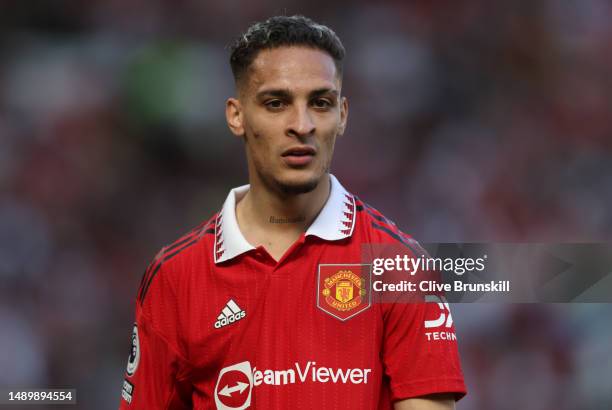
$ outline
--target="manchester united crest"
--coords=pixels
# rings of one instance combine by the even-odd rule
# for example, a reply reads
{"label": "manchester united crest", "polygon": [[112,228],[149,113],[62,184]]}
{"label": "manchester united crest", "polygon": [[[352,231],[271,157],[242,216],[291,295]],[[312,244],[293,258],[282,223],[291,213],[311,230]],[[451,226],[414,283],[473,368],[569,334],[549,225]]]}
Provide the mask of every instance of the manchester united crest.
{"label": "manchester united crest", "polygon": [[318,275],[318,287],[317,304],[320,309],[342,321],[346,321],[370,307],[371,303],[370,286],[370,265],[364,264],[320,264]]}

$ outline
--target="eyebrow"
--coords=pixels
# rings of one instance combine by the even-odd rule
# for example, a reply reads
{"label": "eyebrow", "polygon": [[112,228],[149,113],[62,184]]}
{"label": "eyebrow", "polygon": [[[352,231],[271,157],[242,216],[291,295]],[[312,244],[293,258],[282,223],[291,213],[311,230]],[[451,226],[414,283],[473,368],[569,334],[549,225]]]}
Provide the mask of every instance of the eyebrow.
{"label": "eyebrow", "polygon": [[[269,89],[260,91],[256,94],[256,98],[260,99],[264,97],[276,97],[280,98],[289,99],[292,93],[287,89]],[[331,94],[335,96],[340,95],[336,89],[330,88],[325,87],[314,90],[309,93],[309,98],[312,98],[327,94]]]}

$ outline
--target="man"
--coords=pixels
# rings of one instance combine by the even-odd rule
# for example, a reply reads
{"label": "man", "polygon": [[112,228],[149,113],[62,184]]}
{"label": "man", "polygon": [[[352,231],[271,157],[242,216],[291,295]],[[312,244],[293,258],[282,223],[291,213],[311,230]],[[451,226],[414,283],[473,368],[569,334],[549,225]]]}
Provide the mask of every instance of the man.
{"label": "man", "polygon": [[132,345],[122,392],[121,409],[196,409],[303,409],[322,408],[442,410],[454,408],[454,401],[466,394],[454,340],[427,340],[423,326],[429,318],[439,316],[439,303],[402,304],[373,303],[369,265],[362,263],[363,244],[399,244],[414,248],[414,242],[386,218],[345,190],[329,171],[336,137],[344,133],[348,115],[348,100],[340,94],[344,48],[332,30],[305,17],[273,17],[249,28],[234,44],[230,60],[236,83],[237,97],[226,100],[226,117],[230,130],[245,142],[250,185],[232,189],[219,213],[171,245],[163,248],[145,273],[138,295]]}

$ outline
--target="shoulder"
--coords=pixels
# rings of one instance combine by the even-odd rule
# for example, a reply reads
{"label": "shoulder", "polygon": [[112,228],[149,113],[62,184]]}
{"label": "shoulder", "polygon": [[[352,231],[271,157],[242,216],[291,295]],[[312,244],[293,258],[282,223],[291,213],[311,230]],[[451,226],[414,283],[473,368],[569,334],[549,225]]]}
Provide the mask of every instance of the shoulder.
{"label": "shoulder", "polygon": [[176,282],[180,281],[182,276],[186,270],[185,267],[197,257],[199,259],[212,259],[212,250],[214,241],[216,224],[218,212],[209,219],[203,222],[180,237],[173,242],[161,248],[145,271],[141,280],[137,296],[137,300],[142,306],[154,283],[159,282],[164,282],[165,286],[172,287]]}
{"label": "shoulder", "polygon": [[387,217],[375,208],[354,195],[359,224],[359,229],[360,235],[372,244],[393,244],[400,245],[407,248],[415,255],[419,255],[425,252],[416,240],[410,234],[406,233],[399,228],[395,222]]}

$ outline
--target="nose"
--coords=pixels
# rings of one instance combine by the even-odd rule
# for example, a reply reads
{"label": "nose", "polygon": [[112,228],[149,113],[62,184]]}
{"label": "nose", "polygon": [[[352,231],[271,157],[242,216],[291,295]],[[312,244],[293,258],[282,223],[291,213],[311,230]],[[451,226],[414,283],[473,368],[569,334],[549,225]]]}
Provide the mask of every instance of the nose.
{"label": "nose", "polygon": [[315,128],[315,124],[307,106],[301,107],[296,105],[294,108],[289,124],[288,123],[287,133],[292,136],[302,137],[310,135],[314,132]]}

